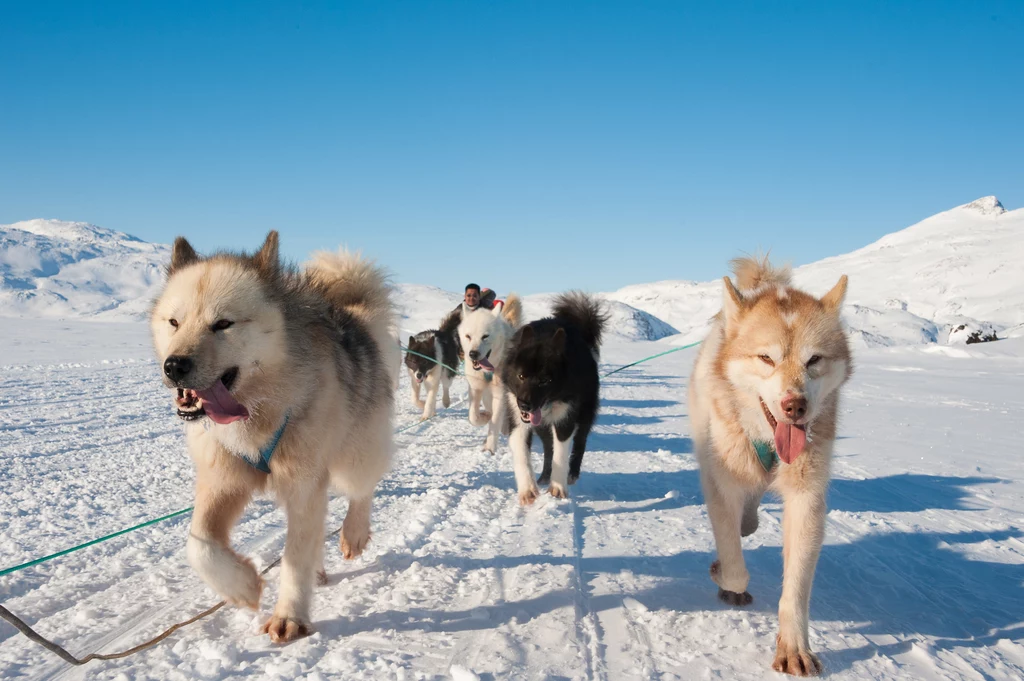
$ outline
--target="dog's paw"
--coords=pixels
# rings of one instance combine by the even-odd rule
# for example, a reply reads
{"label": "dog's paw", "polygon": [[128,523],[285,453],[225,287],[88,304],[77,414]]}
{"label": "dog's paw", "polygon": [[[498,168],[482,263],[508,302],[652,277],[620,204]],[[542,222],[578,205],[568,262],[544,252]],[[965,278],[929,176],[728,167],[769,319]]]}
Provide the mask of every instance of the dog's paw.
{"label": "dog's paw", "polygon": [[570,472],[568,476],[568,483],[570,486],[575,484],[578,480],[580,476],[579,472],[575,473]]}
{"label": "dog's paw", "polygon": [[309,635],[312,633],[312,626],[308,623],[296,618],[279,616],[275,614],[262,626],[262,632],[268,634],[272,642],[282,644],[290,642]]}
{"label": "dog's paw", "polygon": [[557,482],[551,482],[549,489],[549,493],[555,498],[564,499],[568,498],[568,492],[565,486]]}
{"label": "dog's paw", "polygon": [[340,549],[344,559],[351,560],[356,558],[361,555],[370,541],[371,535],[366,533],[364,536],[355,536],[351,537],[347,536],[343,533],[340,543]]}
{"label": "dog's paw", "polygon": [[328,583],[328,576],[324,568],[320,568],[316,574],[316,584],[319,586],[326,586]]}
{"label": "dog's paw", "polygon": [[442,403],[444,407],[445,408],[449,408],[451,403],[451,401],[449,395],[445,394],[442,399]]}
{"label": "dog's paw", "polygon": [[536,481],[538,485],[545,486],[550,484],[550,473],[541,473],[538,477]]}
{"label": "dog's paw", "polygon": [[753,602],[753,598],[749,592],[745,592],[739,593],[719,588],[718,595],[719,600],[733,607],[743,607],[749,605]]}
{"label": "dog's paw", "polygon": [[488,436],[485,440],[481,450],[487,452],[491,454],[495,454],[497,450],[497,446],[496,437]]}
{"label": "dog's paw", "polygon": [[422,410],[426,407],[426,402],[423,400],[416,400],[415,405],[417,409]]}
{"label": "dog's paw", "polygon": [[809,650],[802,650],[796,645],[783,643],[781,637],[777,637],[777,649],[772,665],[773,670],[779,672],[796,676],[816,676],[822,673],[822,665],[818,657]]}
{"label": "dog's paw", "polygon": [[518,496],[520,505],[524,506],[531,505],[536,501],[539,495],[539,490],[535,485],[519,492]]}

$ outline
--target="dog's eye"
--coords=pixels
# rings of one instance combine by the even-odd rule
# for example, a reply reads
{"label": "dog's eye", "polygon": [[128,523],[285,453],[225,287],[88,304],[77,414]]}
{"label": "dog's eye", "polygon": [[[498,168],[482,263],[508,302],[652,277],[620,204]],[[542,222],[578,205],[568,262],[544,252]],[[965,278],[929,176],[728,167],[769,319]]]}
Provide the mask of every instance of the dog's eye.
{"label": "dog's eye", "polygon": [[465,337],[467,341],[470,341],[472,339],[470,335],[466,335]]}
{"label": "dog's eye", "polygon": [[810,367],[818,363],[823,358],[819,355],[813,355],[807,362],[805,366]]}
{"label": "dog's eye", "polygon": [[485,340],[489,338],[489,334],[486,334],[482,336],[481,340]]}
{"label": "dog's eye", "polygon": [[234,322],[226,319],[222,319],[215,322],[211,327],[213,331],[222,331],[229,328],[233,326]]}
{"label": "dog's eye", "polygon": [[765,354],[761,354],[763,355],[759,355],[759,359],[768,365],[774,367],[775,364],[771,357]]}
{"label": "dog's eye", "polygon": [[524,374],[523,373],[519,373],[521,374],[518,374],[518,379],[521,381],[525,381],[526,378]]}
{"label": "dog's eye", "polygon": [[172,318],[168,320],[170,325],[174,328],[178,328],[179,324],[178,320]]}
{"label": "dog's eye", "polygon": [[545,378],[539,381],[539,385],[544,386],[551,384],[551,380],[547,378]]}

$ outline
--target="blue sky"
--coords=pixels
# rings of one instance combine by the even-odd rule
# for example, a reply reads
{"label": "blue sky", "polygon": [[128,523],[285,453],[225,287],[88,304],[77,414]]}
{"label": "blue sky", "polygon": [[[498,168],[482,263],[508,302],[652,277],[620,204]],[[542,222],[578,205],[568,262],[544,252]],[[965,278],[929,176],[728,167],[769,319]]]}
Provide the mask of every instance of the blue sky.
{"label": "blue sky", "polygon": [[288,3],[129,2],[5,3],[0,28],[0,224],[35,217],[88,221],[159,242],[184,234],[202,249],[257,246],[267,229],[280,229],[284,253],[299,260],[311,250],[346,243],[378,258],[401,280],[458,289],[466,280],[527,293],[573,288],[603,290],[658,279],[710,279],[723,275],[729,257],[761,247],[797,264],[853,249],[939,211],[993,193],[1010,209],[1024,206],[1024,2],[813,2],[703,3],[679,2],[382,2]]}

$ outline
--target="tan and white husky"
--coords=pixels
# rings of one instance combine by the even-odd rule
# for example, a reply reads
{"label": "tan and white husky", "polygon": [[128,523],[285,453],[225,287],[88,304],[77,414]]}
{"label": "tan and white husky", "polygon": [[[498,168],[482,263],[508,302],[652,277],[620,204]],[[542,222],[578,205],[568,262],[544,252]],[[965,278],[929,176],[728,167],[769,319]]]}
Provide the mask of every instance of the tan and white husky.
{"label": "tan and white husky", "polygon": [[165,385],[172,390],[179,417],[186,422],[186,440],[197,471],[196,498],[187,550],[189,562],[209,586],[231,603],[258,609],[263,583],[250,560],[234,552],[228,535],[255,492],[272,492],[287,516],[287,532],[277,604],[263,628],[274,642],[286,642],[309,633],[314,580],[321,569],[329,485],[348,495],[349,505],[340,538],[344,558],[356,558],[369,542],[371,503],[375,487],[389,467],[392,452],[393,360],[397,344],[389,333],[395,322],[390,289],[381,270],[355,255],[320,253],[302,272],[279,263],[277,232],[272,232],[255,255],[223,253],[201,258],[183,237],[175,241],[166,285],[151,311],[151,329]]}
{"label": "tan and white husky", "polygon": [[792,287],[789,269],[773,269],[766,259],[739,258],[732,262],[738,287],[726,276],[723,305],[697,358],[690,385],[689,404],[695,448],[700,466],[702,483],[718,554],[710,570],[722,600],[734,605],[747,605],[752,599],[747,591],[749,576],[742,553],[741,538],[757,530],[759,501],[767,490],[781,495],[783,502],[783,548],[784,570],[776,653],[772,666],[776,671],[802,676],[820,674],[821,664],[808,645],[809,604],[813,577],[823,540],[832,448],[836,433],[840,389],[852,373],[851,354],[839,315],[847,286],[846,275],[820,299]]}
{"label": "tan and white husky", "polygon": [[[507,430],[507,403],[500,375],[502,363],[512,337],[521,324],[522,311],[520,298],[514,293],[509,295],[503,305],[499,304],[490,310],[481,308],[471,311],[463,305],[462,318],[458,328],[458,337],[466,359],[466,377],[470,391],[469,422],[475,426],[488,424],[488,432],[482,449],[493,454],[497,451],[498,435],[503,429]],[[481,400],[485,411],[480,411]]]}

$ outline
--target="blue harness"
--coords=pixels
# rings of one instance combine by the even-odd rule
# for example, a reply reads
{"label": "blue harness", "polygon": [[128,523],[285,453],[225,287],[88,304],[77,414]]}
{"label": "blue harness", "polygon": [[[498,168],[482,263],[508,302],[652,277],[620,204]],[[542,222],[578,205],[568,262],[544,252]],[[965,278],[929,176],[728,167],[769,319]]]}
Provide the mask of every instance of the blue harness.
{"label": "blue harness", "polygon": [[244,456],[242,457],[244,461],[257,470],[267,474],[271,473],[269,466],[270,461],[289,422],[290,414],[286,414],[284,421],[268,442],[259,452],[259,459],[256,463]]}
{"label": "blue harness", "polygon": [[769,473],[779,460],[772,442],[761,440],[750,440],[753,446],[759,461],[765,471]]}

